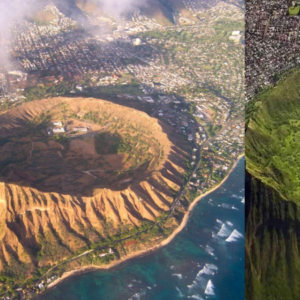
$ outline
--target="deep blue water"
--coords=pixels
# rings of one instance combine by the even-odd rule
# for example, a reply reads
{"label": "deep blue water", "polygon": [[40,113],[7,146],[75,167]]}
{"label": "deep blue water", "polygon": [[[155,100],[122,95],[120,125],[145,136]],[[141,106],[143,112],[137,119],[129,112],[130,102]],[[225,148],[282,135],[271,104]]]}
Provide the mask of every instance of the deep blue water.
{"label": "deep blue water", "polygon": [[67,279],[53,289],[42,295],[39,299],[44,300],[89,300],[93,299],[102,300],[135,299],[148,300],[207,299],[240,300],[245,299],[244,294],[244,205],[244,159],[242,159],[222,187],[201,200],[195,208],[186,227],[170,244],[159,250],[146,256],[133,259],[109,271],[96,271],[75,276]]}

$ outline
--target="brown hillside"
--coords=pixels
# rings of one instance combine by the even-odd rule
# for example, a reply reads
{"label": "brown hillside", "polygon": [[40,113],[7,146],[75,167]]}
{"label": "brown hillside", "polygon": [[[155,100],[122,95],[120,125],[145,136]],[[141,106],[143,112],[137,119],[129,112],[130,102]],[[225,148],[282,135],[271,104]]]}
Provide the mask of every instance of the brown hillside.
{"label": "brown hillside", "polygon": [[[29,277],[37,267],[48,265],[69,256],[79,249],[116,233],[118,224],[130,227],[137,226],[144,220],[153,220],[163,212],[168,211],[175,192],[180,189],[185,165],[184,161],[190,146],[179,137],[172,135],[172,141],[167,137],[171,135],[170,128],[142,112],[100,100],[79,98],[80,99],[55,98],[31,102],[0,115],[0,272],[22,273]],[[59,135],[47,134],[49,127],[55,127],[52,122],[61,122],[66,132]],[[75,132],[73,128],[84,127],[89,127],[88,132]],[[96,122],[86,118],[92,115],[98,117]]]}

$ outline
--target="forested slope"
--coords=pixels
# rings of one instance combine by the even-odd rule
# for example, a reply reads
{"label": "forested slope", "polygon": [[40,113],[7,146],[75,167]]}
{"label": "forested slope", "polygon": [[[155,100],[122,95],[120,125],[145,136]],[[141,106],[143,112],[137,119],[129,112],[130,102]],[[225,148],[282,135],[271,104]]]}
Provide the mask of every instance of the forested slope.
{"label": "forested slope", "polygon": [[300,70],[294,70],[282,76],[275,86],[264,91],[246,105],[246,135],[245,139],[246,157],[246,282],[246,300],[253,300],[279,300],[300,299],[300,206],[300,162]]}
{"label": "forested slope", "polygon": [[284,198],[300,203],[300,109],[300,71],[296,70],[280,81],[275,87],[264,92],[256,98],[253,102],[248,104],[246,116],[248,116],[245,144],[247,159],[247,168],[253,176],[260,179],[269,186],[271,186],[281,193]]}
{"label": "forested slope", "polygon": [[283,200],[277,191],[267,186],[247,172],[246,177],[246,279],[246,300],[253,300],[279,300],[300,299],[300,257],[299,253],[300,245],[300,208],[294,202]]}

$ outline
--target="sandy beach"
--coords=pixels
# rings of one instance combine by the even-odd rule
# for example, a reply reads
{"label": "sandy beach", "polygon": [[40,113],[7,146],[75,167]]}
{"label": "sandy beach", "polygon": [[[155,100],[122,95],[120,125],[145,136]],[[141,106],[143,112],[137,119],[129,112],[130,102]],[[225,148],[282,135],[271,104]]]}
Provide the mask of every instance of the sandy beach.
{"label": "sandy beach", "polygon": [[52,288],[61,282],[65,279],[75,274],[84,273],[88,271],[97,270],[106,270],[111,268],[124,262],[136,257],[141,256],[152,252],[170,243],[177,235],[177,234],[181,232],[186,225],[188,221],[190,213],[199,201],[203,198],[219,188],[225,182],[240,160],[245,155],[243,154],[237,158],[230,171],[224,179],[217,185],[213,187],[213,188],[197,197],[190,205],[183,218],[181,223],[168,238],[164,240],[157,245],[151,248],[144,250],[134,252],[126,256],[119,260],[103,266],[96,266],[90,265],[86,266],[66,272],[56,281],[48,285],[47,289]]}

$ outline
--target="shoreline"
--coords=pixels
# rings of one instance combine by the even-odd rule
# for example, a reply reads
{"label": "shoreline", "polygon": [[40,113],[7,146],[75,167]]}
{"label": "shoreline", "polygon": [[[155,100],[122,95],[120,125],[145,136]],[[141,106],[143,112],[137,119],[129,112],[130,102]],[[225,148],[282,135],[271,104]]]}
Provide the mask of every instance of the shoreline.
{"label": "shoreline", "polygon": [[157,250],[168,244],[183,230],[187,223],[190,215],[190,213],[197,204],[202,199],[222,186],[232,172],[236,167],[238,163],[245,155],[244,153],[239,155],[230,170],[226,177],[217,185],[205,193],[200,195],[189,205],[188,209],[185,213],[183,218],[180,224],[173,232],[170,236],[158,244],[149,249],[137,251],[130,254],[118,260],[103,266],[97,266],[89,265],[72,270],[65,272],[59,279],[48,285],[46,291],[52,289],[64,280],[74,275],[78,275],[84,273],[95,270],[107,270],[112,268],[133,258],[141,256],[144,254],[148,254]]}

